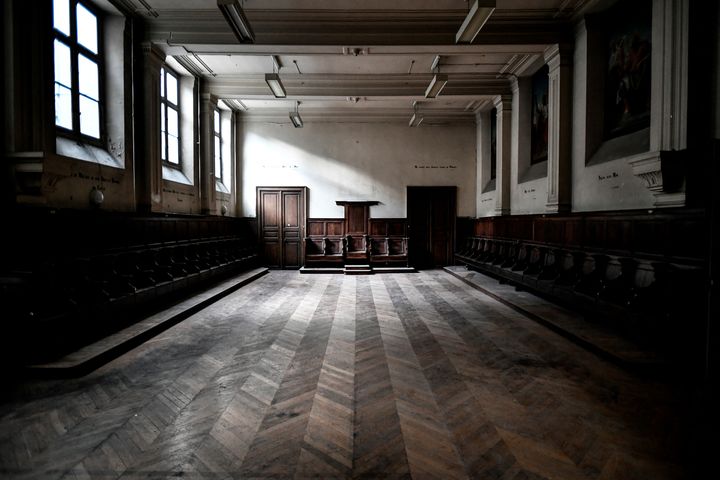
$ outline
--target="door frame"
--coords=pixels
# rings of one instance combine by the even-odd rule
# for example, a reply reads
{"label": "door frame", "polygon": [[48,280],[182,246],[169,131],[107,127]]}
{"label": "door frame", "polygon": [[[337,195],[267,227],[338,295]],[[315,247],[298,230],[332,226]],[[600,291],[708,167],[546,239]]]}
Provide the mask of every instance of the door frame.
{"label": "door frame", "polygon": [[[448,265],[453,265],[455,262],[454,255],[455,249],[457,221],[457,197],[458,187],[454,185],[435,185],[433,186],[406,186],[406,216],[409,229],[408,233],[409,241],[409,261],[413,256],[411,246],[417,242],[412,242],[413,229],[411,222],[411,206],[410,199],[411,191],[419,192],[426,191],[441,191],[452,192],[451,199],[452,216],[449,227],[448,234]],[[433,226],[432,219],[432,201],[429,206],[427,227],[428,225],[427,240],[428,244],[427,246],[430,250],[431,260],[434,262],[432,268],[437,268],[432,257],[432,230]],[[428,268],[422,265],[418,268]]]}
{"label": "door frame", "polygon": [[[297,192],[301,194],[301,209],[300,213],[302,217],[299,222],[300,230],[299,238],[300,248],[299,269],[304,265],[305,251],[305,241],[308,213],[308,196],[309,190],[307,186],[256,186],[256,222],[257,226],[256,237],[262,253],[262,221],[261,194],[264,190],[273,191],[280,191],[281,203],[280,201],[281,217],[283,208],[282,197],[282,192]],[[280,260],[280,269],[285,269],[284,260],[284,236],[283,238],[282,227],[279,233],[279,239],[281,251]]]}

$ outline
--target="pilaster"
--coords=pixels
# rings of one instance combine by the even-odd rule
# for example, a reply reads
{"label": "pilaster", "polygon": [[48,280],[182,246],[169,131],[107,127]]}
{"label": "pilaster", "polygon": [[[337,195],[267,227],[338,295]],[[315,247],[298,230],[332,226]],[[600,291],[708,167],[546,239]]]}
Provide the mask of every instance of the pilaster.
{"label": "pilaster", "polygon": [[495,98],[494,103],[497,114],[497,137],[496,141],[497,149],[496,151],[497,159],[495,210],[495,215],[505,215],[510,213],[510,186],[511,164],[512,95],[500,95]]}
{"label": "pilaster", "polygon": [[200,136],[201,140],[200,165],[201,211],[204,214],[213,215],[217,213],[216,198],[216,176],[214,160],[214,117],[213,113],[217,105],[217,98],[208,93],[202,93],[200,103],[200,123],[201,127]]}
{"label": "pilaster", "polygon": [[571,155],[572,91],[572,48],[566,45],[556,44],[545,49],[544,56],[549,68],[548,129],[548,163],[547,182],[548,180],[546,211],[552,213],[569,212],[571,204]]}
{"label": "pilaster", "polygon": [[143,146],[143,155],[138,157],[136,191],[138,210],[143,211],[162,211],[162,171],[160,125],[160,70],[164,61],[164,54],[151,43],[145,43],[141,45],[142,61],[142,106],[144,115],[142,117],[142,128],[138,128],[138,144]]}

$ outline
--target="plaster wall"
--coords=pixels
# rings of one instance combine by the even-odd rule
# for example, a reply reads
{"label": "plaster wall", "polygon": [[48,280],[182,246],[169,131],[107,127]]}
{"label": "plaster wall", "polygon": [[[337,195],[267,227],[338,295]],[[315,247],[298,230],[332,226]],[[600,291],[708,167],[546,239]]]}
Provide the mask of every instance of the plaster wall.
{"label": "plaster wall", "polygon": [[476,134],[477,175],[476,188],[477,194],[476,207],[477,217],[495,216],[494,210],[496,197],[494,188],[490,189],[485,188],[490,180],[490,157],[491,153],[490,124],[490,118],[491,112],[482,112],[477,115]]}
{"label": "plaster wall", "polygon": [[406,186],[458,186],[458,216],[476,216],[476,129],[472,123],[443,126],[425,126],[411,128],[404,124],[334,123],[306,123],[304,128],[297,129],[288,124],[244,122],[239,124],[240,179],[242,204],[241,216],[256,217],[256,186],[309,186],[309,217],[343,217],[343,209],[335,204],[335,200],[375,200],[381,203],[371,208],[371,216],[375,218],[406,217]]}
{"label": "plaster wall", "polygon": [[[512,112],[511,145],[511,213],[515,215],[524,214],[545,213],[547,199],[547,174],[541,175],[537,178],[527,178],[530,169],[531,127],[531,87],[532,81],[528,76],[519,80],[518,88],[514,89],[513,95]],[[535,167],[546,167],[545,165],[538,165]]]}

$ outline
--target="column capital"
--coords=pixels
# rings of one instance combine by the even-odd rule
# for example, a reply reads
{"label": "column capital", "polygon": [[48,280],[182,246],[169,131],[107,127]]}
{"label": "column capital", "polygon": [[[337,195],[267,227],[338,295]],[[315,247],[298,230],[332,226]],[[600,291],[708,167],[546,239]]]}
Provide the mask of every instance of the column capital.
{"label": "column capital", "polygon": [[150,64],[159,68],[165,60],[166,56],[156,45],[151,42],[143,42],[141,45],[141,50],[146,60]]}
{"label": "column capital", "polygon": [[505,110],[510,111],[512,107],[512,95],[497,95],[493,100],[493,104],[495,108],[496,108],[498,112],[505,111]]}
{"label": "column capital", "polygon": [[566,44],[552,44],[545,49],[543,55],[546,62],[551,72],[559,67],[572,65],[573,53],[573,49],[572,45]]}

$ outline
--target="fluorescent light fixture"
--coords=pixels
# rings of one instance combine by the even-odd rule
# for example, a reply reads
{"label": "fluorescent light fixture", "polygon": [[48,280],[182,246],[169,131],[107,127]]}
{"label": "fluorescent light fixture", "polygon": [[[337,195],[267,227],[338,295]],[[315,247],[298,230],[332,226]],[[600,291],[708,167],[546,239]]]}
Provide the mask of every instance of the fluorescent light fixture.
{"label": "fluorescent light fixture", "polygon": [[247,111],[247,107],[241,100],[233,99],[222,99],[222,100],[231,110],[238,111]]}
{"label": "fluorescent light fixture", "polygon": [[440,55],[436,55],[431,65],[430,71],[434,71],[439,67],[440,59],[441,61],[441,56]]}
{"label": "fluorescent light fixture", "polygon": [[265,74],[265,80],[271,90],[273,94],[276,98],[286,98],[286,92],[278,74],[273,73],[271,74]]}
{"label": "fluorescent light fixture", "polygon": [[445,86],[448,80],[448,76],[444,74],[438,74],[435,74],[427,89],[425,93],[425,98],[436,98],[440,93]]}
{"label": "fluorescent light fixture", "polygon": [[456,43],[471,43],[478,34],[495,9],[496,5],[496,0],[475,0],[467,16],[461,26],[456,35]]}
{"label": "fluorescent light fixture", "polygon": [[295,128],[302,128],[303,126],[303,121],[298,112],[289,112],[289,117],[293,124]]}
{"label": "fluorescent light fixture", "polygon": [[217,0],[217,5],[240,43],[253,43],[255,40],[255,36],[246,17],[245,16],[238,0]]}
{"label": "fluorescent light fixture", "polygon": [[412,116],[410,120],[409,125],[411,127],[416,127],[420,125],[423,121],[424,119],[423,115],[417,112],[415,112]]}
{"label": "fluorescent light fixture", "polygon": [[289,117],[293,124],[295,128],[302,128],[303,126],[303,121],[299,113],[299,102],[296,101],[295,107],[295,111],[293,111],[289,112]]}

